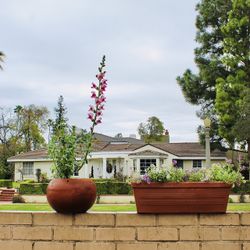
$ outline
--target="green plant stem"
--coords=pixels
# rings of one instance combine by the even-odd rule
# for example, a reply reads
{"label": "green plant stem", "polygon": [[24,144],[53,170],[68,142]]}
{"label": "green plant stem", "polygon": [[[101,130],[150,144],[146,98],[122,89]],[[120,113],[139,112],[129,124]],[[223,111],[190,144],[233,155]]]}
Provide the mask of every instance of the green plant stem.
{"label": "green plant stem", "polygon": [[[90,131],[90,136],[88,139],[87,145],[86,146],[85,153],[84,153],[82,161],[81,161],[79,166],[77,167],[77,171],[81,171],[80,170],[84,165],[84,164],[88,163],[88,159],[87,159],[89,154],[91,150],[92,144],[93,139],[94,129],[97,124],[96,124],[98,108],[98,106],[96,103],[94,114],[95,114],[94,119],[91,126]],[[99,72],[100,74],[104,73],[103,70],[105,66],[105,56],[103,56],[101,64],[101,67],[99,67]],[[97,99],[99,99],[101,95],[101,81],[103,80],[98,80],[98,92]]]}

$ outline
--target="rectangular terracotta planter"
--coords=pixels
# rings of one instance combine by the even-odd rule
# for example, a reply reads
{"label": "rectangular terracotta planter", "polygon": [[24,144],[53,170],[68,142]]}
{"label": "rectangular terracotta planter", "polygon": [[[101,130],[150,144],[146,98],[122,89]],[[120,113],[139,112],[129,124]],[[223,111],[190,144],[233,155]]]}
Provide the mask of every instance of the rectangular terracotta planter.
{"label": "rectangular terracotta planter", "polygon": [[232,185],[216,182],[182,182],[178,183],[170,182],[168,183],[132,183],[133,190],[136,202],[137,212],[142,214],[147,213],[154,213],[158,214],[167,213],[171,214],[190,213],[224,213],[226,212],[229,195]]}

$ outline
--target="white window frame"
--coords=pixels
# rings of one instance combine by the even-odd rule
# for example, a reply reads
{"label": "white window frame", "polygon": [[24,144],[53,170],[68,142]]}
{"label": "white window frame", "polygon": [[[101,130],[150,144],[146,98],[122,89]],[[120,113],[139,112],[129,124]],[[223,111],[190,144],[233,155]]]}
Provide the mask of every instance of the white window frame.
{"label": "white window frame", "polygon": [[[156,158],[141,158],[140,161],[140,174],[143,175],[145,174],[145,170],[152,165],[152,164],[156,166]],[[150,164],[147,164],[146,162],[145,166],[142,166],[142,161],[150,161]]]}
{"label": "white window frame", "polygon": [[[202,160],[193,160],[193,164],[192,167],[195,168],[202,168]],[[195,165],[196,165],[196,166],[195,167]]]}
{"label": "white window frame", "polygon": [[23,175],[25,176],[29,176],[34,175],[34,162],[23,162]]}

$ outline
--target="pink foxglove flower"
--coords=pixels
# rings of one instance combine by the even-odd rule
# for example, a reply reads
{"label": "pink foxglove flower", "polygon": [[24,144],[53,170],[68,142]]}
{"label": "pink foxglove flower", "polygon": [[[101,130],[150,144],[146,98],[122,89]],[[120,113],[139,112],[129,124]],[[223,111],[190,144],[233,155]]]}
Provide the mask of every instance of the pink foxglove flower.
{"label": "pink foxglove flower", "polygon": [[96,119],[96,124],[98,124],[102,123],[102,119],[100,117],[97,121]]}
{"label": "pink foxglove flower", "polygon": [[93,98],[94,103],[93,105],[89,105],[88,114],[87,118],[91,121],[92,124],[90,128],[90,132],[86,138],[82,161],[78,164],[77,165],[77,170],[79,171],[83,166],[85,164],[88,162],[88,156],[91,150],[92,143],[93,139],[94,131],[95,126],[101,123],[102,123],[102,117],[103,113],[102,110],[104,110],[104,103],[106,102],[106,98],[104,95],[105,92],[107,87],[107,79],[105,79],[105,76],[106,72],[104,71],[105,65],[105,57],[104,55],[100,64],[100,67],[98,67],[98,71],[99,71],[96,77],[98,81],[97,83],[93,82],[92,81],[91,87],[92,91],[91,92],[91,98]]}
{"label": "pink foxglove flower", "polygon": [[97,85],[93,82],[91,88],[97,89]]}
{"label": "pink foxglove flower", "polygon": [[94,106],[93,105],[89,105],[89,110],[87,111],[92,111],[93,113],[94,109]]}
{"label": "pink foxglove flower", "polygon": [[91,94],[91,98],[96,98],[97,96],[95,91],[92,91]]}
{"label": "pink foxglove flower", "polygon": [[96,76],[99,81],[103,80],[106,72],[101,72],[100,74],[96,75]]}

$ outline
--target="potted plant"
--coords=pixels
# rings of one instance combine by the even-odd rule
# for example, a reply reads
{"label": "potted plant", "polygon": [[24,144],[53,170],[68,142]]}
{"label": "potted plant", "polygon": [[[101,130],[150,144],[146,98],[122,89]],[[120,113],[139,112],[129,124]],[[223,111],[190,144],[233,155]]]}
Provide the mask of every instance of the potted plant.
{"label": "potted plant", "polygon": [[220,165],[218,164],[206,169],[195,169],[191,171],[185,171],[182,169],[171,166],[168,171],[162,168],[150,167],[142,177],[137,175],[133,179],[131,184],[133,189],[138,213],[171,213],[175,214],[180,213],[225,213],[226,211],[229,195],[232,185],[243,183],[243,178],[239,171],[234,171],[232,165],[228,164]]}
{"label": "potted plant", "polygon": [[66,109],[63,104],[63,97],[61,96],[58,102],[58,106],[55,110],[57,114],[55,121],[50,120],[49,123],[52,130],[52,135],[48,147],[48,155],[53,161],[52,174],[53,172],[54,178],[50,182],[47,188],[47,199],[52,208],[61,213],[81,213],[85,212],[94,204],[96,197],[96,188],[95,184],[91,179],[71,178],[74,174],[79,172],[82,167],[88,162],[88,157],[91,150],[93,139],[94,129],[96,125],[102,122],[102,113],[104,109],[104,105],[106,98],[104,95],[107,86],[107,82],[104,69],[105,65],[105,57],[104,55],[98,69],[99,71],[96,77],[99,83],[92,83],[92,89],[91,96],[94,100],[94,105],[90,105],[89,108],[88,118],[92,124],[89,132],[83,131],[77,132],[75,126],[69,126],[65,117]]}

